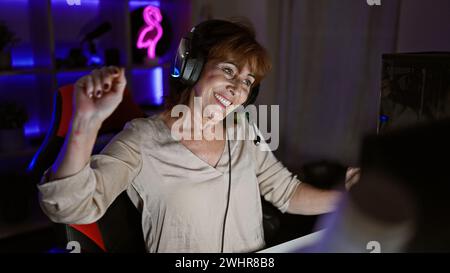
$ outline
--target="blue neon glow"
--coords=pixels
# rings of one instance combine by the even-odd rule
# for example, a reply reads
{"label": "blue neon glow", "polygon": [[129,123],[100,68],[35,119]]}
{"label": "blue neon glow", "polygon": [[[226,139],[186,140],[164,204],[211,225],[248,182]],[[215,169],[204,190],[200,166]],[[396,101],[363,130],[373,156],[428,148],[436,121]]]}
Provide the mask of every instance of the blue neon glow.
{"label": "blue neon glow", "polygon": [[68,7],[68,8],[72,8],[81,7],[84,5],[98,5],[100,0],[80,0],[80,5],[69,5],[67,2],[67,0],[51,0],[52,4],[64,5]]}
{"label": "blue neon glow", "polygon": [[[36,161],[41,152],[43,148],[47,146],[51,139],[52,135],[50,134],[50,130],[54,129],[53,128],[49,128],[43,142],[36,153],[34,155],[32,159],[27,168],[28,172],[32,171],[36,163]],[[54,110],[56,109],[56,105],[57,101],[58,100],[54,99],[53,104],[53,109],[50,125],[51,126],[55,125],[56,119],[56,114]]]}
{"label": "blue neon glow", "polygon": [[52,248],[47,252],[51,254],[58,253],[66,253],[70,252],[68,250],[56,247]]}
{"label": "blue neon glow", "polygon": [[2,4],[9,4],[7,5],[14,4],[22,5],[24,4],[28,5],[29,1],[30,0],[2,0]]}
{"label": "blue neon glow", "polygon": [[163,102],[163,71],[162,67],[157,67],[149,69],[133,69],[132,73],[133,77],[133,82],[137,83],[133,91],[133,96],[137,103],[141,105],[161,105]]}
{"label": "blue neon glow", "polygon": [[150,5],[158,7],[160,7],[160,1],[158,1],[152,0],[154,1],[148,0],[140,0],[142,1],[137,0],[133,0],[129,2],[129,6],[131,11],[135,9],[136,9]]}
{"label": "blue neon glow", "polygon": [[38,155],[41,153],[42,147],[45,145],[41,145],[37,152],[34,155],[32,159],[27,168],[28,173],[29,172],[32,171],[36,163],[36,162]]}
{"label": "blue neon glow", "polygon": [[[43,148],[48,145],[52,136],[50,133],[50,129],[51,130],[54,128],[49,128],[43,142],[36,153],[35,154],[32,159],[28,166],[27,170],[30,171],[33,169],[36,163],[37,158],[40,154]],[[54,110],[56,109],[56,105],[57,101],[58,100],[54,99],[53,104],[53,109],[50,125],[51,126],[55,125],[56,118],[56,114]]]}
{"label": "blue neon glow", "polygon": [[95,65],[101,65],[102,63],[102,59],[97,55],[91,55],[89,59],[89,64],[90,66]]}
{"label": "blue neon glow", "polygon": [[153,81],[151,82],[152,86],[153,94],[153,100],[157,105],[161,105],[163,102],[163,76],[162,69],[163,68],[159,67],[152,70],[153,77]]}
{"label": "blue neon glow", "polygon": [[39,120],[35,119],[34,119],[24,124],[24,133],[26,137],[35,137],[40,135],[41,133],[40,124]]}
{"label": "blue neon glow", "polygon": [[14,47],[12,50],[11,56],[12,60],[12,67],[15,68],[24,68],[33,67],[35,63],[32,50],[30,47]]}
{"label": "blue neon glow", "polygon": [[180,72],[178,68],[174,67],[173,71],[171,75],[171,76],[176,78],[180,77]]}
{"label": "blue neon glow", "polygon": [[[48,125],[48,119],[43,108],[48,107],[46,103],[46,95],[38,92],[29,86],[39,86],[38,76],[31,74],[25,74],[23,75],[19,75],[0,77],[0,90],[5,91],[0,93],[0,100],[15,102],[24,108],[28,118],[23,127],[24,135],[28,138],[38,136],[44,133]],[[49,88],[50,85],[43,84],[40,88]]]}
{"label": "blue neon glow", "polygon": [[389,119],[390,118],[386,115],[380,115],[379,120],[380,118],[380,122],[387,122]]}
{"label": "blue neon glow", "polygon": [[28,57],[22,58],[13,57],[12,60],[12,67],[17,68],[33,67],[34,65],[34,60],[32,57]]}
{"label": "blue neon glow", "polygon": [[60,87],[64,85],[70,84],[74,84],[78,79],[90,73],[91,71],[91,69],[86,68],[86,70],[84,71],[78,71],[62,72],[58,73],[56,78],[57,80],[57,85]]}

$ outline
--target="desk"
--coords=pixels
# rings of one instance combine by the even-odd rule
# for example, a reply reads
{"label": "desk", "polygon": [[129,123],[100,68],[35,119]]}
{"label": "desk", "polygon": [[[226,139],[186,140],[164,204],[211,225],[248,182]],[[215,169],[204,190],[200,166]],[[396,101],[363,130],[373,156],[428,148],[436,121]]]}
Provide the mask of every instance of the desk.
{"label": "desk", "polygon": [[262,250],[256,253],[289,253],[298,252],[307,247],[309,247],[313,245],[322,239],[325,232],[325,229],[315,232],[309,234],[290,241]]}

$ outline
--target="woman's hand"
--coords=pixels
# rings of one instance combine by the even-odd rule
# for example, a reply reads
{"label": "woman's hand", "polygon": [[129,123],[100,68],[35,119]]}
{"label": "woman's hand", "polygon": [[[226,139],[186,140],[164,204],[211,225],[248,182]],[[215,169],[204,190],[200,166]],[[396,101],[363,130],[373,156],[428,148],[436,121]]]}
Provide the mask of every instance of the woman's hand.
{"label": "woman's hand", "polygon": [[122,100],[123,94],[126,84],[125,72],[123,68],[110,66],[99,69],[95,69],[89,74],[79,79],[75,84],[74,100],[75,104],[74,109],[74,117],[79,117],[100,124],[113,113]]}
{"label": "woman's hand", "polygon": [[347,191],[350,190],[351,187],[358,182],[360,178],[361,170],[362,169],[358,168],[349,167],[347,170],[346,174],[345,183],[345,187]]}

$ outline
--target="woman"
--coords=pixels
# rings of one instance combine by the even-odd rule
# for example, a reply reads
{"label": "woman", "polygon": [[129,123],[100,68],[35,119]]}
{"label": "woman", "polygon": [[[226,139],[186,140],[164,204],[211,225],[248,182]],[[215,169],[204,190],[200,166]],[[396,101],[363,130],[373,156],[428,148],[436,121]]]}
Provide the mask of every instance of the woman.
{"label": "woman", "polygon": [[[210,20],[199,25],[182,41],[175,66],[170,97],[166,101],[166,109],[162,114],[147,118],[132,120],[105,148],[100,155],[90,156],[100,125],[115,109],[120,102],[126,83],[123,68],[107,67],[97,70],[77,81],[74,95],[75,105],[70,132],[56,161],[39,187],[41,194],[41,207],[54,222],[83,224],[93,222],[100,218],[108,207],[121,192],[126,190],[142,213],[142,224],[148,252],[248,252],[261,249],[264,244],[260,194],[283,212],[303,214],[319,214],[332,211],[340,193],[336,191],[323,191],[301,182],[278,161],[270,151],[263,151],[251,140],[232,140],[226,130],[217,130],[225,116],[240,105],[244,104],[270,68],[270,63],[265,50],[256,42],[253,30],[244,24],[218,20]],[[196,134],[201,137],[175,139],[172,128],[176,125],[184,132]],[[184,105],[192,115],[185,113],[180,117],[174,116],[172,112],[177,106]],[[194,106],[199,98],[205,109],[198,114]],[[228,126],[241,128],[239,122]],[[207,133],[220,137],[208,138]],[[202,124],[198,129],[192,124]]]}

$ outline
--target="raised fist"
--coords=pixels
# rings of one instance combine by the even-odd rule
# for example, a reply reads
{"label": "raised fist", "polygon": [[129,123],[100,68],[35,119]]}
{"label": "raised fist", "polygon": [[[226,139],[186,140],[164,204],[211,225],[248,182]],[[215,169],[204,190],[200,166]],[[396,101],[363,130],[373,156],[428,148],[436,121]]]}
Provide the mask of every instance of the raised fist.
{"label": "raised fist", "polygon": [[74,112],[75,116],[81,116],[91,121],[100,123],[110,116],[121,102],[126,84],[125,72],[123,68],[111,66],[98,69],[94,69],[90,74],[82,77],[75,83],[74,102]]}

